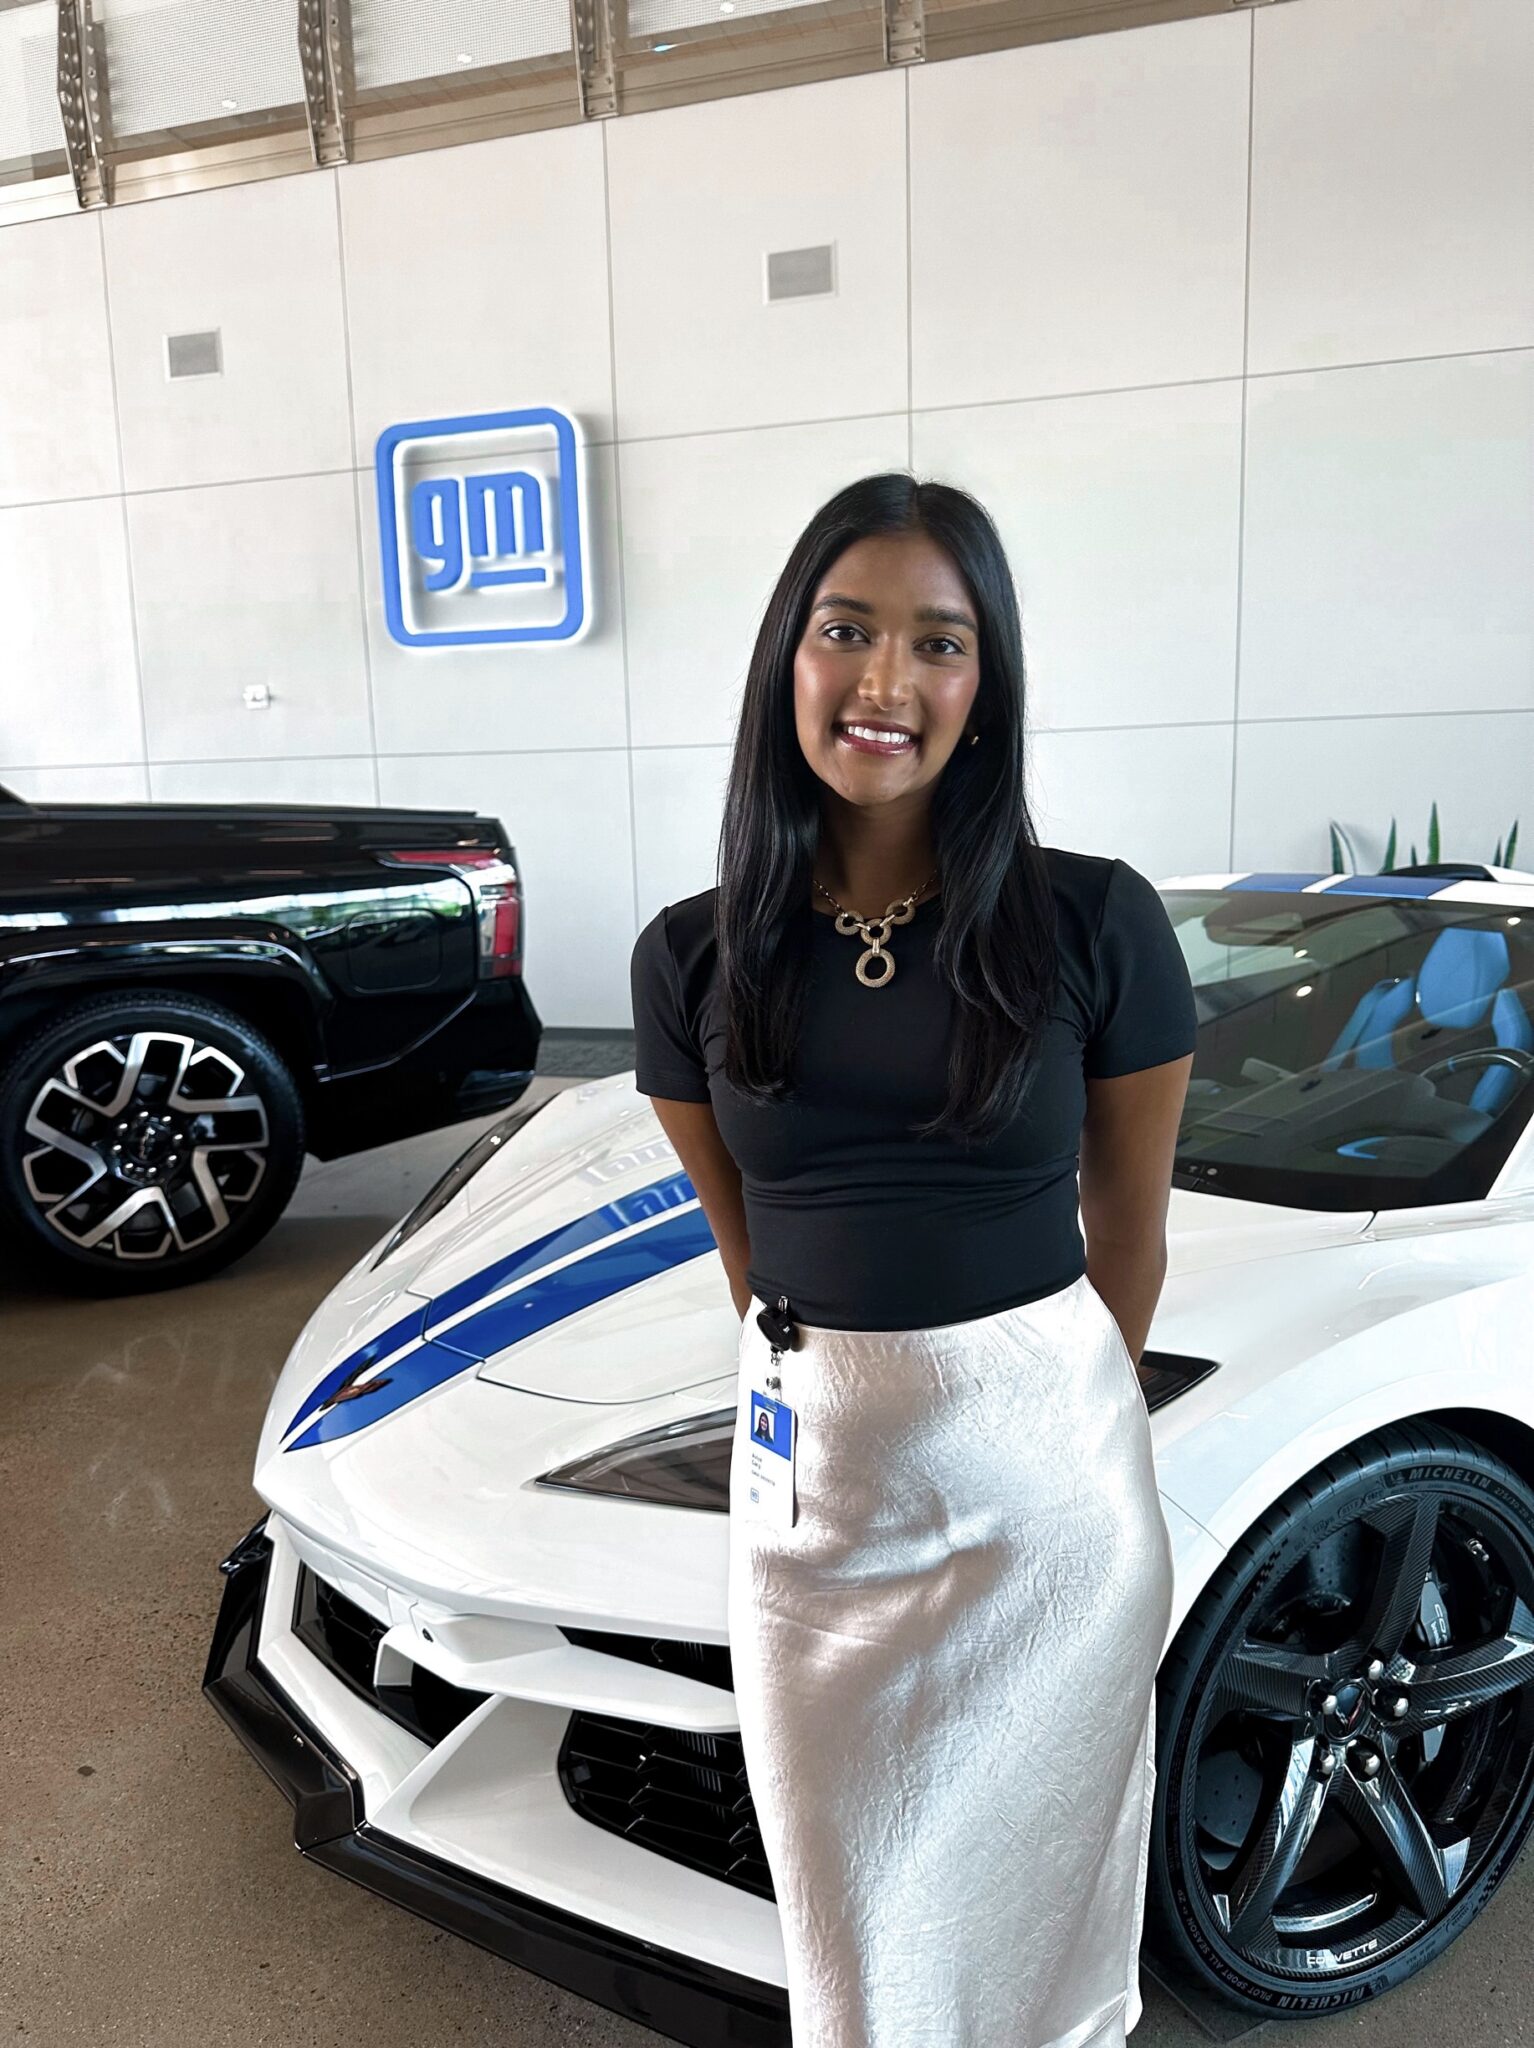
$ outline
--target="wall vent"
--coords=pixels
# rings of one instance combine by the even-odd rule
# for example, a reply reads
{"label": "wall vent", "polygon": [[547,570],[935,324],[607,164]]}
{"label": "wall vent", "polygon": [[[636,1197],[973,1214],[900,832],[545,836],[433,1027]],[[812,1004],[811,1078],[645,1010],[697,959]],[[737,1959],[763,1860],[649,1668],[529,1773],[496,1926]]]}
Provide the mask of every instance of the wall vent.
{"label": "wall vent", "polygon": [[832,244],[797,249],[769,252],[767,258],[767,297],[770,301],[833,293],[834,287]]}
{"label": "wall vent", "polygon": [[220,374],[222,369],[220,339],[220,330],[166,336],[165,340],[167,375],[172,379]]}

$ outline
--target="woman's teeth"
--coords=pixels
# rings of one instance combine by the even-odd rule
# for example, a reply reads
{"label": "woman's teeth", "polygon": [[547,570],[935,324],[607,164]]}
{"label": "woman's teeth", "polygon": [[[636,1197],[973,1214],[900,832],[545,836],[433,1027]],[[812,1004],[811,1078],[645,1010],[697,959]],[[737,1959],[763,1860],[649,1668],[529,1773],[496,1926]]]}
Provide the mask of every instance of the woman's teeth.
{"label": "woman's teeth", "polygon": [[916,743],[913,736],[856,724],[837,725],[834,730],[837,737],[858,748],[890,753],[912,749]]}

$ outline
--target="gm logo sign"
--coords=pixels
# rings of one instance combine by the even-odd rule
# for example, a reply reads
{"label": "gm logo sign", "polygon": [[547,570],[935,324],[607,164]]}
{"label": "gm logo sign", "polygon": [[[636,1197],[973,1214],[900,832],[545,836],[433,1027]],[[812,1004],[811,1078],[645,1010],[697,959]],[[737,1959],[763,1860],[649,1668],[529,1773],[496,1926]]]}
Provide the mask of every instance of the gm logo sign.
{"label": "gm logo sign", "polygon": [[572,641],[587,628],[584,495],[579,437],[573,419],[554,407],[535,407],[512,411],[408,422],[388,428],[378,440],[375,461],[386,621],[393,640],[410,647]]}

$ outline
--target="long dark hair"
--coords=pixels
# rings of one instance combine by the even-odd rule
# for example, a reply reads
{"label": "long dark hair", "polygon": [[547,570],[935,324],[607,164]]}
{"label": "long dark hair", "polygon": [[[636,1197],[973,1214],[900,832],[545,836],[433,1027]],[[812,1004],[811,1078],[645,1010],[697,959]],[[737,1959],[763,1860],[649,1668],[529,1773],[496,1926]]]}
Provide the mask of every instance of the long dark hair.
{"label": "long dark hair", "polygon": [[979,743],[960,742],[932,789],[931,828],[942,884],[942,913],[934,948],[934,967],[953,989],[955,1024],[949,1053],[947,1102],[936,1118],[910,1126],[914,1134],[986,1135],[1015,1116],[1036,1067],[1029,1057],[1045,1024],[1057,977],[1055,904],[1045,861],[1028,809],[1024,784],[1024,664],[1015,585],[1000,538],[985,508],[960,488],[890,471],[851,482],[820,507],[795,543],[767,605],[751,658],[727,787],[718,857],[716,916],[720,989],[726,1021],[725,1076],[738,1091],[761,1102],[789,1094],[812,941],[811,883],[820,834],[822,784],[802,754],[794,711],[794,659],[814,594],[827,570],[848,547],[866,536],[923,531],[947,550],[967,582],[979,626],[980,680],[972,711]]}

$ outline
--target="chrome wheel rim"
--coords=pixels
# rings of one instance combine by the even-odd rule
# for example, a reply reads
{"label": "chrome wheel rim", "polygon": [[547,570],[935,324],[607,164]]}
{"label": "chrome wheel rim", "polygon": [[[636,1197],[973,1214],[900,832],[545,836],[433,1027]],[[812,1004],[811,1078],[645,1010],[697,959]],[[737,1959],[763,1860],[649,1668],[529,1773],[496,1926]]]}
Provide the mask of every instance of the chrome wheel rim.
{"label": "chrome wheel rim", "polygon": [[126,1263],[155,1262],[192,1251],[220,1235],[254,1196],[266,1175],[270,1137],[266,1106],[237,1059],[188,1033],[149,1028],[110,1034],[73,1053],[40,1085],[28,1109],[24,1129],[37,1145],[22,1155],[22,1174],[28,1193],[48,1227],[80,1251]]}

